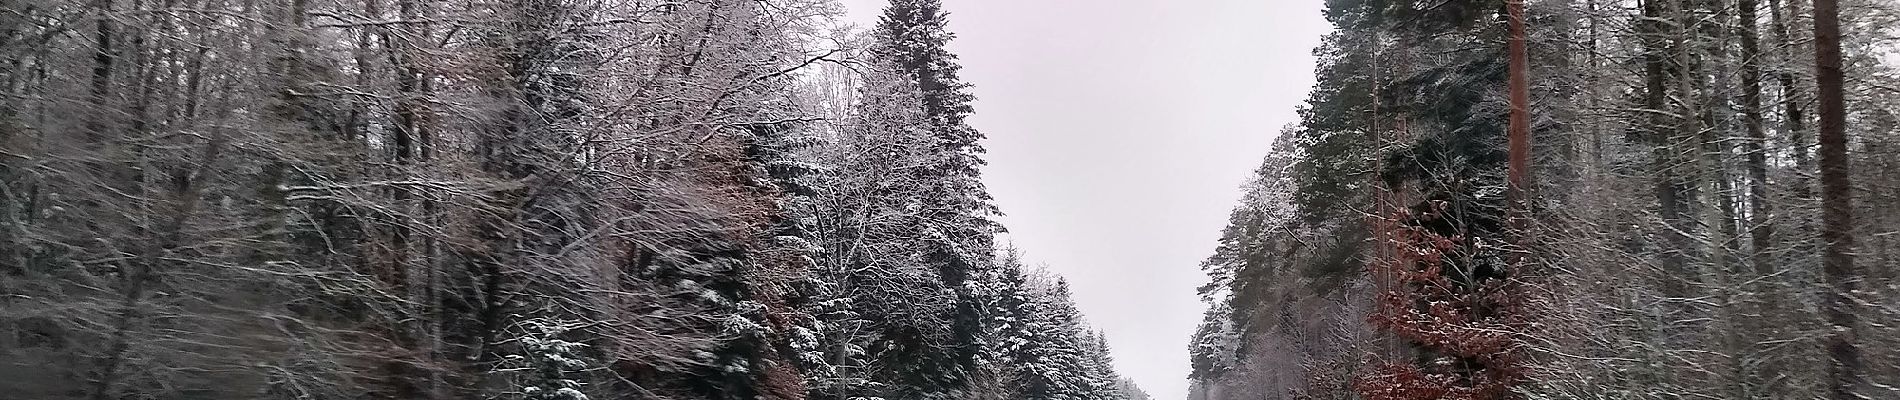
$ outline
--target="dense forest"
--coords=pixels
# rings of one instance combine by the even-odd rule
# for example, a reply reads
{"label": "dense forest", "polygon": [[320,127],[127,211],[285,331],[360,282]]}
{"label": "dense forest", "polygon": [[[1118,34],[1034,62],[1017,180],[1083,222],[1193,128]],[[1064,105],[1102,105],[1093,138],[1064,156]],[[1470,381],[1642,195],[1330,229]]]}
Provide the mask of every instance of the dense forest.
{"label": "dense forest", "polygon": [[1900,4],[1890,0],[1653,0],[1421,1],[1327,0],[1324,15],[1335,27],[1317,50],[1317,85],[1256,172],[1213,254],[1201,265],[1212,280],[1199,293],[1210,307],[1191,344],[1194,399],[1900,399],[1900,197]]}
{"label": "dense forest", "polygon": [[0,399],[977,399],[1144,400],[1148,397],[1113,369],[1104,334],[1084,322],[1062,278],[1033,267],[997,240],[999,212],[980,180],[983,135],[966,123],[973,99],[946,44],[953,39],[938,0],[893,0],[873,28],[849,29],[831,0],[0,0]]}
{"label": "dense forest", "polygon": [[[0,0],[0,399],[526,399],[1149,400],[1114,368],[1106,334],[1086,322],[1064,278],[1032,265],[1003,239],[1000,210],[983,183],[985,136],[969,123],[975,99],[962,77],[942,0],[891,0],[873,27],[850,26],[836,0]],[[1317,84],[1255,172],[1203,269],[1206,312],[1190,346],[1192,400],[1325,399],[1900,399],[1900,123],[1900,0],[1324,0],[1324,17],[1335,28],[1315,51]]]}

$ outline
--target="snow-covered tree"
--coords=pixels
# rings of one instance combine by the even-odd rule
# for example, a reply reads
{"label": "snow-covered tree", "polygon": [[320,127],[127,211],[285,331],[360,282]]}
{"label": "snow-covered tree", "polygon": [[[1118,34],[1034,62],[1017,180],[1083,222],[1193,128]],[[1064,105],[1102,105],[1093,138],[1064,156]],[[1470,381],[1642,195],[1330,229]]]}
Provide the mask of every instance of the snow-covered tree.
{"label": "snow-covered tree", "polygon": [[915,207],[922,223],[915,227],[922,236],[922,262],[931,267],[955,296],[949,327],[953,338],[938,354],[919,354],[915,361],[933,365],[929,369],[949,379],[938,382],[919,383],[918,392],[927,398],[950,395],[976,366],[979,311],[966,283],[993,261],[994,235],[999,229],[992,218],[998,212],[981,180],[983,135],[967,123],[974,97],[967,92],[970,85],[961,80],[955,54],[946,47],[955,36],[948,30],[948,15],[940,0],[895,0],[886,7],[872,35],[870,53],[875,63],[891,67],[917,91],[923,125],[917,126],[930,142],[916,169],[905,171],[918,177],[924,195]]}
{"label": "snow-covered tree", "polygon": [[504,365],[521,370],[516,385],[520,398],[526,400],[586,400],[585,385],[581,376],[589,367],[589,363],[583,360],[585,344],[567,340],[562,337],[571,331],[571,323],[538,320],[527,322],[523,328],[523,335],[514,344],[520,353],[508,356]]}

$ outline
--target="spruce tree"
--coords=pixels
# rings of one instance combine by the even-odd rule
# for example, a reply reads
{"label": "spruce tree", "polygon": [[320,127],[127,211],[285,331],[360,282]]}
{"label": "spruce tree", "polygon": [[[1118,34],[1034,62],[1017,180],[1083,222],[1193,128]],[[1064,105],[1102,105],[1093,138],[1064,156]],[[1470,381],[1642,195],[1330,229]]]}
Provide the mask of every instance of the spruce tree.
{"label": "spruce tree", "polygon": [[936,271],[944,286],[956,294],[949,318],[953,340],[948,347],[919,354],[911,361],[942,377],[920,380],[917,390],[925,399],[947,396],[962,387],[977,363],[980,312],[966,283],[993,261],[993,235],[998,229],[991,217],[998,213],[980,179],[982,134],[966,123],[974,97],[967,92],[970,85],[961,81],[955,55],[946,46],[955,36],[947,30],[947,14],[939,0],[895,0],[886,8],[876,28],[871,53],[876,61],[895,69],[918,90],[924,126],[935,143],[926,154],[924,167],[913,171],[924,188],[920,213],[924,224],[917,227],[924,236],[921,260]]}
{"label": "spruce tree", "polygon": [[1824,292],[1822,308],[1831,328],[1823,341],[1829,356],[1829,398],[1839,400],[1861,398],[1860,391],[1865,382],[1863,361],[1856,333],[1862,329],[1859,320],[1863,311],[1859,299],[1862,276],[1854,261],[1854,240],[1851,174],[1846,131],[1847,120],[1840,9],[1838,0],[1815,0],[1814,7],[1815,58],[1819,121],[1818,139],[1822,214],[1821,220],[1823,248],[1822,268],[1827,288]]}

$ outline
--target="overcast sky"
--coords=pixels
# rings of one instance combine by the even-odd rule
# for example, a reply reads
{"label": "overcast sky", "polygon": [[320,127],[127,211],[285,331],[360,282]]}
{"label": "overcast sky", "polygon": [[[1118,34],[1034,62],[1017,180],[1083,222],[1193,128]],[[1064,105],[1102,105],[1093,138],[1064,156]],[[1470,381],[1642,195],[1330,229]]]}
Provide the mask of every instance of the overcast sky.
{"label": "overcast sky", "polygon": [[[1184,400],[1187,389],[1187,343],[1203,312],[1194,290],[1205,280],[1197,265],[1211,251],[1244,182],[1282,126],[1297,120],[1295,111],[1313,82],[1311,50],[1329,27],[1319,13],[1321,0],[945,0],[965,81],[974,84],[976,112],[970,122],[989,137],[985,181],[1006,215],[1003,221],[1030,263],[1045,265],[1070,279],[1079,306],[1095,326],[1107,332],[1119,372],[1132,378],[1159,400]],[[886,2],[880,0],[845,0],[854,19],[867,27]]]}

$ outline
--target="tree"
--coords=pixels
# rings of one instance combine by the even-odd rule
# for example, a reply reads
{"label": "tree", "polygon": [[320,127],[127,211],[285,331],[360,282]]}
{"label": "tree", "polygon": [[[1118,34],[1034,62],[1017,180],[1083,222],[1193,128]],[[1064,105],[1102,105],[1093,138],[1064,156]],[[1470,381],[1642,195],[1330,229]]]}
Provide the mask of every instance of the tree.
{"label": "tree", "polygon": [[1073,303],[1066,282],[1045,272],[1032,274],[1028,284],[1030,302],[1026,306],[1024,326],[1019,341],[1024,345],[1017,351],[1015,379],[1021,386],[1021,394],[1025,399],[1070,400],[1091,399],[1095,389],[1088,365],[1090,356],[1085,332]]}
{"label": "tree", "polygon": [[1814,0],[1815,59],[1819,122],[1817,137],[1819,143],[1822,207],[1821,238],[1824,243],[1822,269],[1828,286],[1823,308],[1831,328],[1825,341],[1830,360],[1830,397],[1834,399],[1858,398],[1864,369],[1856,335],[1860,309],[1858,296],[1861,277],[1855,265],[1852,250],[1854,246],[1850,161],[1847,156],[1846,117],[1839,6],[1835,0]]}
{"label": "tree", "polygon": [[[802,28],[825,1],[712,2],[677,7],[564,0],[282,3],[97,1],[94,15],[60,15],[52,1],[0,3],[9,19],[0,50],[6,69],[4,205],[7,219],[4,285],[38,301],[0,311],[1,351],[24,356],[0,368],[8,392],[42,398],[192,397],[209,398],[427,398],[501,397],[519,394],[518,374],[500,373],[508,355],[560,353],[589,365],[533,387],[579,386],[592,396],[800,397],[799,372],[778,352],[798,316],[783,293],[806,272],[769,231],[780,228],[779,191],[763,164],[787,164],[781,155],[752,149],[783,141],[776,129],[803,118],[789,104],[791,75],[827,53],[804,47]],[[564,332],[551,339],[515,331],[531,321],[560,321]],[[86,106],[74,124],[20,124],[78,110],[61,104]],[[44,96],[76,90],[78,102]],[[45,364],[46,376],[19,367]],[[88,35],[59,33],[83,25]]]}
{"label": "tree", "polygon": [[1125,378],[1118,381],[1118,386],[1120,393],[1120,398],[1128,400],[1152,400],[1151,396],[1143,390],[1138,387],[1134,381]]}
{"label": "tree", "polygon": [[1531,152],[1530,121],[1530,93],[1528,43],[1524,0],[1506,0],[1506,17],[1510,26],[1508,43],[1509,70],[1508,86],[1510,106],[1507,139],[1509,155],[1507,191],[1507,211],[1515,243],[1521,249],[1513,249],[1509,268],[1522,271],[1525,266],[1521,259],[1526,256],[1524,247],[1532,240],[1528,229],[1530,206],[1529,181]]}
{"label": "tree", "polygon": [[570,329],[567,324],[531,321],[526,328],[526,335],[518,339],[524,354],[511,355],[508,359],[526,371],[519,390],[520,397],[527,400],[586,400],[585,384],[571,376],[587,369],[589,364],[581,359],[581,350],[587,345],[565,340],[559,337]]}
{"label": "tree", "polygon": [[[972,98],[958,77],[955,56],[944,47],[953,37],[946,29],[946,14],[935,0],[896,1],[887,7],[874,33],[869,52],[872,67],[880,73],[865,90],[851,144],[869,146],[843,155],[855,166],[843,170],[862,182],[840,182],[850,198],[836,201],[838,221],[876,221],[880,231],[866,231],[861,224],[840,229],[840,240],[836,268],[846,271],[837,279],[858,281],[848,287],[902,289],[909,293],[860,292],[852,297],[868,319],[883,321],[879,338],[867,344],[880,376],[871,377],[885,397],[934,399],[951,397],[968,386],[969,374],[977,369],[981,311],[968,283],[993,261],[993,233],[998,230],[989,217],[997,213],[980,181],[982,135],[966,124]],[[877,162],[854,160],[858,155],[885,156]],[[871,271],[896,274],[865,281]],[[898,176],[874,176],[875,171],[891,171],[894,165]],[[898,254],[902,257],[866,257],[872,254]],[[862,249],[863,239],[880,248]]]}
{"label": "tree", "polygon": [[[1900,313],[1873,300],[1892,296],[1889,273],[1825,269],[1832,234],[1851,238],[1853,259],[1891,259],[1893,221],[1877,210],[1896,197],[1879,182],[1892,181],[1892,126],[1891,65],[1872,49],[1894,38],[1892,2],[1847,3],[1839,16],[1841,84],[1843,157],[1857,167],[1840,174],[1854,200],[1835,203],[1808,187],[1821,168],[1811,154],[1820,142],[1805,130],[1819,120],[1805,108],[1818,93],[1799,85],[1807,76],[1805,28],[1808,1],[1653,1],[1635,2],[1576,1],[1412,3],[1331,1],[1325,14],[1338,28],[1319,49],[1318,81],[1291,136],[1298,146],[1275,155],[1292,158],[1290,200],[1265,200],[1250,188],[1204,267],[1211,280],[1200,292],[1211,307],[1190,349],[1197,398],[1497,397],[1570,398],[1772,398],[1833,396],[1840,378],[1861,379],[1851,391],[1879,390],[1891,364],[1862,361],[1854,368],[1831,369],[1839,343],[1850,343],[1861,360],[1887,359],[1888,322]],[[1332,328],[1307,316],[1317,313],[1355,320],[1350,304],[1377,304],[1374,333]],[[1373,354],[1385,364],[1328,363],[1327,354]],[[1279,206],[1298,217],[1297,223],[1275,226],[1257,212]],[[1507,151],[1519,126],[1539,145],[1527,152]],[[1504,28],[1521,23],[1525,63],[1509,66],[1517,34]],[[1827,206],[1842,204],[1855,219],[1829,219]],[[1521,242],[1518,223],[1537,228],[1537,240]],[[1521,76],[1532,108],[1512,94]],[[1536,201],[1521,209],[1514,193],[1536,193]],[[1513,171],[1539,177],[1516,188]],[[1304,370],[1274,365],[1276,360],[1299,360]],[[1371,171],[1379,175],[1372,186],[1357,185]],[[1535,251],[1519,263],[1506,257]],[[1824,281],[1825,291],[1804,290]],[[1344,375],[1356,386],[1336,385]]]}

